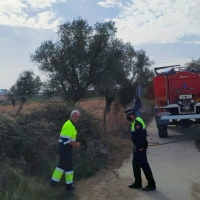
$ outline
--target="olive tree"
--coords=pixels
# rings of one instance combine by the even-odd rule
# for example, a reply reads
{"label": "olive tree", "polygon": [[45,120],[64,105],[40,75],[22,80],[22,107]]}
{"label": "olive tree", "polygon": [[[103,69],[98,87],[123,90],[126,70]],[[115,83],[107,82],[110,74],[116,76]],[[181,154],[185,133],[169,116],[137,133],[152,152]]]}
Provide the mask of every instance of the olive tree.
{"label": "olive tree", "polygon": [[[57,31],[58,37],[58,41],[54,43],[50,40],[42,43],[31,56],[32,61],[38,64],[40,70],[44,72],[47,76],[50,84],[57,90],[62,90],[65,99],[73,101],[75,103],[84,97],[87,90],[93,87],[97,80],[102,80],[102,77],[112,69],[112,64],[117,55],[114,52],[110,53],[116,30],[114,23],[115,22],[97,23],[92,27],[84,20],[80,18],[72,22],[68,22],[59,26]],[[107,78],[102,81],[107,81]]]}
{"label": "olive tree", "polygon": [[35,76],[34,72],[29,70],[28,71],[24,71],[21,73],[20,74],[16,82],[10,89],[8,92],[8,96],[12,103],[14,107],[16,101],[20,101],[20,105],[16,113],[17,114],[19,114],[24,105],[27,100],[37,94],[38,94],[42,84],[39,76]]}

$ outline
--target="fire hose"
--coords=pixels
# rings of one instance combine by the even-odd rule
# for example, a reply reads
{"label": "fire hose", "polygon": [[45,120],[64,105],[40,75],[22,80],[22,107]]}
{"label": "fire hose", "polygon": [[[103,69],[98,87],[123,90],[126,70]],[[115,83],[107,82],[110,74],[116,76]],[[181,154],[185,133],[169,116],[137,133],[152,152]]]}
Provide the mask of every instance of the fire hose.
{"label": "fire hose", "polygon": [[165,142],[166,143],[153,142],[148,142],[148,146],[157,146],[164,145],[172,143],[184,141],[191,140],[198,140],[199,139],[200,141],[200,138],[184,138],[186,139],[182,139],[173,141]]}

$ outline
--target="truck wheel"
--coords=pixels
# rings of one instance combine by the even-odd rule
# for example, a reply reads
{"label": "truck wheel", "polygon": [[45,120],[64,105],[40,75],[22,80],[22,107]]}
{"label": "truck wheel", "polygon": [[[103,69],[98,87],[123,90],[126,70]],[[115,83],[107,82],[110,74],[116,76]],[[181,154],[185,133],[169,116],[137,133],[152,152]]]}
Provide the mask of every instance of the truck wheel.
{"label": "truck wheel", "polygon": [[167,125],[158,125],[158,134],[160,138],[167,137],[168,135],[167,129]]}

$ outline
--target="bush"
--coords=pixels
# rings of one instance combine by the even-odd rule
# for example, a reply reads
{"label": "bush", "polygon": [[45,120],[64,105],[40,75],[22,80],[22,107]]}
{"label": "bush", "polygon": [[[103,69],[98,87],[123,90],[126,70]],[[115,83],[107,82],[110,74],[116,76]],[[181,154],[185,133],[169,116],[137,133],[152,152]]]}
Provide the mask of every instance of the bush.
{"label": "bush", "polygon": [[80,131],[77,138],[82,144],[81,148],[74,151],[75,163],[75,178],[77,179],[91,175],[100,167],[106,163],[107,154],[101,152],[102,144],[103,146],[106,140],[102,134],[102,130],[101,124],[98,119],[93,116],[92,114],[85,111],[80,108],[76,108],[61,102],[55,102],[53,103],[44,105],[40,110],[25,114],[21,114],[17,117],[4,114],[0,114],[0,156],[1,160],[5,160],[7,158],[11,159],[12,166],[18,167],[28,174],[46,177],[50,177],[54,168],[57,163],[57,156],[58,158],[57,148],[60,130],[65,121],[68,120],[72,110],[77,109],[81,112],[81,117],[77,127]]}
{"label": "bush", "polygon": [[[9,199],[22,200],[50,200],[69,199],[64,190],[63,191],[64,175],[56,191],[48,187],[47,180],[49,181],[58,161],[58,157],[57,148],[60,130],[63,124],[69,117],[72,110],[77,108],[82,113],[78,125],[79,134],[77,138],[82,144],[81,148],[74,149],[75,179],[85,178],[94,174],[95,171],[107,165],[107,162],[116,168],[120,166],[125,158],[127,158],[132,149],[132,144],[130,140],[130,124],[124,117],[124,111],[121,111],[123,117],[116,120],[114,113],[112,116],[116,123],[127,124],[127,127],[123,126],[118,135],[114,132],[110,133],[104,133],[100,121],[90,113],[85,111],[78,107],[76,107],[59,102],[44,104],[40,110],[35,110],[26,114],[20,114],[18,117],[0,113],[0,199],[11,200]],[[151,118],[153,111],[153,102],[142,100],[145,110],[142,117],[146,123]]]}
{"label": "bush", "polygon": [[51,190],[51,192],[48,185],[44,179],[35,177],[25,176],[20,169],[13,168],[11,167],[9,162],[7,161],[2,164],[0,164],[1,171],[0,172],[0,199],[3,200],[45,200],[51,200],[68,199],[68,197],[64,191],[61,187],[55,190]]}

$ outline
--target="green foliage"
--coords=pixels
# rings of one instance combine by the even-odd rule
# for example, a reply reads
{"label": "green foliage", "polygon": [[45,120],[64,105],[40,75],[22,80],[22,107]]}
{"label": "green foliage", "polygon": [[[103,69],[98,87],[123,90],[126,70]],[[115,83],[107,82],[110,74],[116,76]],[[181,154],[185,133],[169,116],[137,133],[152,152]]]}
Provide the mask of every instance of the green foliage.
{"label": "green foliage", "polygon": [[105,23],[96,23],[93,27],[89,25],[87,21],[82,19],[80,17],[72,22],[67,22],[59,26],[57,31],[58,37],[58,41],[54,43],[51,41],[44,41],[31,57],[32,61],[38,64],[40,70],[44,72],[49,78],[47,83],[45,83],[43,90],[48,97],[59,95],[65,100],[76,103],[80,100],[86,98],[88,89],[94,89],[104,96],[106,101],[106,104],[104,112],[108,114],[112,103],[115,99],[119,91],[125,89],[127,85],[131,84],[133,86],[139,82],[143,87],[147,86],[149,77],[153,77],[153,74],[149,68],[153,62],[151,62],[146,54],[144,50],[135,51],[132,45],[116,38],[116,34],[117,30],[114,22],[110,21]]}
{"label": "green foliage", "polygon": [[146,76],[147,70],[143,68],[152,65],[144,51],[135,51],[133,47],[130,43],[125,43],[115,37],[116,31],[114,22],[96,23],[93,27],[88,24],[88,22],[80,18],[76,20],[60,25],[57,32],[59,40],[55,43],[51,41],[44,41],[31,57],[32,61],[38,64],[41,71],[48,75],[49,80],[44,89],[46,94],[51,95],[57,92],[62,92],[64,98],[76,102],[85,97],[87,89],[94,88],[102,93],[106,98],[110,98],[111,92],[113,101],[117,90],[128,83],[131,74],[131,82],[136,81],[137,77],[140,77],[142,71]]}
{"label": "green foliage", "polygon": [[147,87],[148,85],[148,79],[154,76],[154,72],[148,68],[153,64],[153,63],[146,54],[147,53],[143,50],[138,50],[140,51],[136,51],[134,57],[130,58],[132,61],[130,65],[130,71],[131,81],[133,85],[137,83],[138,84],[142,85],[143,87]]}
{"label": "green foliage", "polygon": [[195,70],[200,71],[200,58],[198,59],[192,59],[192,61],[191,62],[186,64],[187,66],[187,68],[188,70],[193,69],[197,69]]}
{"label": "green foliage", "polygon": [[[0,114],[0,158],[4,160],[9,157],[13,166],[21,168],[24,173],[40,176],[46,176],[50,177],[53,169],[55,166],[52,165],[58,157],[57,148],[60,130],[65,121],[68,120],[71,112],[75,107],[59,102],[45,104],[40,110],[27,114],[21,114],[16,117],[11,117],[5,114]],[[79,108],[81,114],[81,118],[77,126],[80,131],[78,135],[78,139],[82,144],[81,148],[75,151],[75,173],[77,172],[78,177],[90,175],[99,167],[98,164],[106,161],[106,156],[100,152],[101,148],[100,147],[104,142],[104,137],[101,132],[102,130],[100,122],[89,113]],[[87,161],[86,173],[82,168],[82,172],[79,172],[80,166],[85,165]]]}
{"label": "green foliage", "polygon": [[12,102],[13,106],[15,105],[16,101],[20,100],[20,105],[18,111],[17,109],[17,114],[19,114],[19,113],[22,108],[24,104],[27,100],[28,99],[32,97],[38,93],[40,89],[42,84],[40,80],[39,76],[37,76],[35,77],[34,73],[31,71],[23,71],[19,76],[15,84],[15,85],[12,86],[8,92],[8,97]]}
{"label": "green foliage", "polygon": [[125,106],[129,104],[131,102],[132,102],[135,96],[135,87],[131,85],[127,85],[123,87],[119,92],[118,97],[120,105]]}
{"label": "green foliage", "polygon": [[58,188],[54,190],[51,189],[46,182],[46,180],[42,178],[33,177],[29,176],[25,176],[20,169],[18,169],[11,167],[9,162],[7,162],[3,164],[1,162],[0,167],[1,168],[0,175],[0,199],[3,200],[51,200],[68,199],[70,196],[66,194],[66,193],[63,189],[63,187]]}
{"label": "green foliage", "polygon": [[110,112],[111,105],[119,93],[126,93],[126,85],[135,85],[135,83],[140,83],[143,87],[147,87],[149,78],[154,75],[148,67],[153,64],[143,50],[135,51],[132,45],[116,38],[116,34],[117,30],[114,22],[110,21],[105,23],[96,23],[93,27],[89,25],[87,21],[79,18],[71,22],[67,22],[59,26],[57,31],[58,37],[58,41],[54,43],[51,41],[44,41],[31,57],[32,61],[38,64],[40,70],[44,72],[49,77],[48,81],[44,86],[43,91],[49,98],[58,95],[63,99],[75,103],[86,97],[88,90],[93,89],[105,97],[106,105],[104,111],[104,127],[106,127],[106,114]]}
{"label": "green foliage", "polygon": [[59,26],[57,32],[59,40],[55,43],[48,41],[43,42],[31,57],[32,61],[39,64],[39,69],[48,75],[49,81],[44,89],[46,94],[51,95],[56,92],[62,92],[63,98],[71,101],[76,102],[85,97],[86,91],[91,88],[96,80],[104,76],[108,71],[112,69],[112,63],[117,57],[111,50],[111,43],[108,41],[112,41],[116,31],[114,24],[114,22],[96,23],[94,27],[91,27],[88,22],[80,18],[71,22],[67,22]]}

